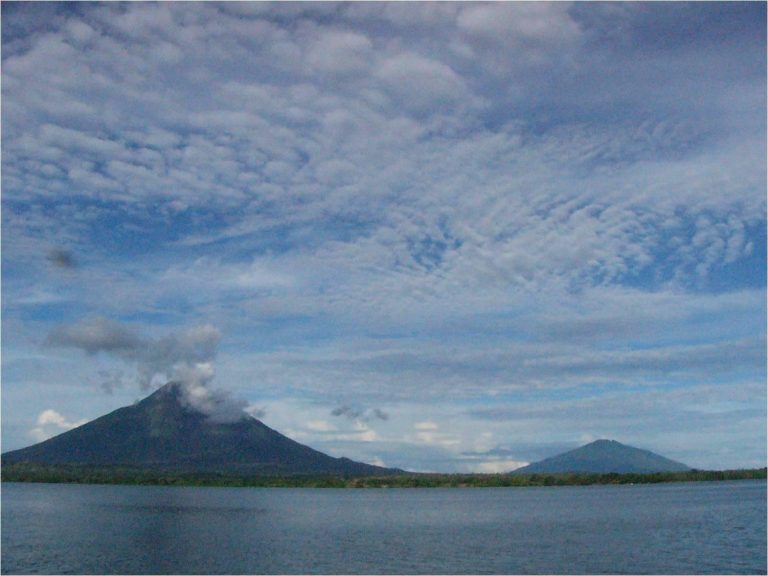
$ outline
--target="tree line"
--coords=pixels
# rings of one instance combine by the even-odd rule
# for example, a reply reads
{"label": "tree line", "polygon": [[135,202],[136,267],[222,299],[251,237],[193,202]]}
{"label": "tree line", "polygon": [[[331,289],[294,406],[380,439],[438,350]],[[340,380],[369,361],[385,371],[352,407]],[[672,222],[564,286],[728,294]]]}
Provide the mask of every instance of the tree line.
{"label": "tree line", "polygon": [[495,474],[457,474],[405,473],[400,475],[363,477],[322,475],[235,475],[186,471],[134,468],[122,466],[46,465],[25,462],[3,465],[0,474],[2,482],[30,482],[99,484],[257,487],[362,488],[489,487],[562,486],[717,481],[752,479],[766,479],[766,468],[730,470],[691,470],[679,472],[627,473]]}

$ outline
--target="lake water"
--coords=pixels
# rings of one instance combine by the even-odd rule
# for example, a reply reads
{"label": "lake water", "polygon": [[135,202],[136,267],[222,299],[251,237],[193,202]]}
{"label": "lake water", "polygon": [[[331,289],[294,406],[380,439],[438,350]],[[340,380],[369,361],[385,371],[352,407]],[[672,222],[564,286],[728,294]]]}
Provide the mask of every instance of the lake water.
{"label": "lake water", "polygon": [[2,488],[2,573],[195,574],[339,574],[626,573],[766,573],[766,483],[762,481],[619,486],[458,489],[285,489],[112,486],[3,483]]}

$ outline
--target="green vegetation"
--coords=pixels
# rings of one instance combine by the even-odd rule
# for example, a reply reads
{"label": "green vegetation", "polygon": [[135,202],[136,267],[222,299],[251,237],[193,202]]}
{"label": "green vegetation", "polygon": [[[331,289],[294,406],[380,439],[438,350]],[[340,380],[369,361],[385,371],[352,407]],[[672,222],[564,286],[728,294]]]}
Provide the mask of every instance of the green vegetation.
{"label": "green vegetation", "polygon": [[605,484],[635,484],[673,482],[712,481],[751,479],[766,479],[766,468],[755,469],[716,471],[690,470],[681,472],[582,474],[569,473],[559,474],[424,474],[406,473],[401,475],[361,477],[321,475],[261,476],[245,476],[192,472],[167,471],[124,467],[96,467],[76,465],[42,465],[24,462],[2,465],[1,477],[3,482],[37,482],[60,483],[199,486],[248,487],[372,488],[470,487],[501,487],[556,486]]}

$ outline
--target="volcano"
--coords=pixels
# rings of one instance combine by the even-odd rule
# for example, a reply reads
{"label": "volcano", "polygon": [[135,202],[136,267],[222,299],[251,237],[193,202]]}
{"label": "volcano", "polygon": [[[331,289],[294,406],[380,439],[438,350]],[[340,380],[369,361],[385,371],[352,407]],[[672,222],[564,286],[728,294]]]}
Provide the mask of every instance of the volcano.
{"label": "volcano", "polygon": [[649,451],[622,444],[614,440],[601,439],[571,451],[539,461],[513,471],[514,474],[551,473],[634,473],[675,472],[690,470],[686,465],[664,457]]}
{"label": "volcano", "polygon": [[191,407],[184,400],[184,391],[180,383],[168,383],[135,405],[122,408],[40,443],[1,455],[3,464],[26,462],[47,465],[73,464],[95,466],[127,466],[153,470],[259,475],[323,474],[365,476],[398,473],[402,471],[365,464],[345,458],[334,458],[290,439],[243,412],[239,420],[231,422],[218,422]]}

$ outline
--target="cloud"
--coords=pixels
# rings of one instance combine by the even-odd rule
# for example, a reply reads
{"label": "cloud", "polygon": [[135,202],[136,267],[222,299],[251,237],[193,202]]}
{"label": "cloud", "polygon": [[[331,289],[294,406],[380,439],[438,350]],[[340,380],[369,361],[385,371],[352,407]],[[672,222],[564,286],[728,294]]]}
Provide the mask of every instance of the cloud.
{"label": "cloud", "polygon": [[479,462],[471,465],[471,471],[475,472],[491,474],[502,474],[527,465],[531,462],[512,460],[491,460],[493,461]]}
{"label": "cloud", "polygon": [[[702,447],[697,451],[691,448],[696,442],[691,431],[696,430],[716,444],[739,433],[729,425],[735,419],[747,422],[765,419],[765,390],[763,384],[751,380],[727,385],[693,385],[682,387],[654,388],[641,391],[622,391],[609,389],[573,399],[554,397],[543,403],[528,399],[471,409],[468,414],[479,421],[506,421],[521,431],[509,454],[498,452],[496,456],[524,460],[537,460],[578,446],[596,438],[611,438],[634,445],[655,446],[660,453],[679,452],[669,457],[693,464],[713,458],[711,449]],[[561,442],[547,446],[539,437],[547,428],[557,426]],[[757,447],[758,440],[742,438],[743,446]],[[483,458],[482,454],[471,455]]]}
{"label": "cloud", "polygon": [[[683,210],[695,217],[706,210],[744,221],[739,204],[755,196],[746,189],[734,196],[721,194],[722,186],[701,187],[734,164],[721,157],[724,149],[696,147],[700,136],[681,121],[630,121],[627,125],[590,127],[572,122],[543,132],[513,121],[488,131],[481,123],[484,108],[481,81],[447,54],[409,45],[389,47],[352,92],[341,86],[327,89],[292,68],[282,70],[291,81],[286,85],[254,75],[246,82],[228,67],[216,68],[220,88],[191,114],[157,122],[153,129],[130,125],[118,131],[84,125],[61,126],[46,122],[9,138],[6,153],[20,161],[8,163],[9,179],[23,188],[25,197],[77,183],[78,196],[148,202],[191,208],[215,205],[238,211],[218,220],[227,224],[207,237],[226,239],[240,234],[247,250],[263,238],[264,225],[283,230],[283,237],[317,238],[318,223],[332,217],[311,258],[339,259],[349,255],[390,272],[406,246],[439,245],[439,237],[428,234],[441,218],[455,234],[434,270],[445,282],[510,283],[536,290],[543,284],[562,283],[566,288],[596,282],[626,282],[661,261],[675,262],[667,253],[673,245],[659,242],[658,223]],[[463,30],[473,42],[509,38],[547,43],[579,35],[568,5],[530,5],[482,4],[423,10],[427,21]],[[307,59],[336,50],[366,53],[372,39],[385,43],[392,31],[344,30],[313,21],[306,31],[296,31],[276,17],[270,24],[260,21],[272,38],[290,39]],[[708,275],[719,266],[743,260],[749,240],[736,234],[711,236],[688,253],[684,244],[677,248],[685,275]],[[192,47],[175,9],[134,7],[122,15],[119,26],[152,42],[173,32],[184,49]],[[136,91],[130,98],[106,90],[115,110],[130,110],[150,93],[141,85],[143,59],[134,44],[103,71],[106,80],[111,72]],[[218,11],[195,7],[189,17],[203,37],[219,38],[229,25],[235,38],[246,33]],[[439,128],[432,120],[402,118],[403,105],[423,114],[449,110],[454,130],[471,138],[433,140],[424,136]],[[362,222],[359,233],[369,239],[363,246],[357,236],[341,240],[334,219]],[[410,275],[392,281],[416,292],[435,282],[434,275]],[[180,103],[193,104],[195,80],[189,78],[169,88]],[[107,7],[89,25],[104,27],[102,41],[116,51]],[[37,77],[21,60],[10,63],[11,77]],[[254,47],[247,68],[266,62],[266,44]],[[369,14],[404,27],[408,18],[392,20],[388,8],[378,7]],[[16,167],[50,152],[50,162],[14,173]],[[173,99],[164,98],[154,104],[171,112]],[[78,52],[73,61],[84,65],[92,56]],[[352,278],[369,286],[379,284],[378,278]],[[154,22],[145,31],[125,22]],[[63,180],[44,174],[65,167]],[[502,54],[511,61],[515,52],[510,44]],[[578,193],[570,183],[575,173],[579,175]],[[748,169],[726,176],[743,179]],[[308,67],[323,75],[322,66],[317,63]],[[641,168],[626,159],[645,159]],[[312,50],[315,43],[325,46],[325,53]],[[73,86],[67,102],[80,94]],[[227,133],[227,146],[216,140]],[[418,249],[409,257],[419,263]],[[34,118],[34,104],[25,104]],[[194,233],[180,241],[190,243]]]}
{"label": "cloud", "polygon": [[86,419],[74,422],[69,421],[58,412],[52,409],[46,409],[39,414],[37,418],[36,425],[30,432],[37,442],[41,442],[55,435],[82,425],[86,423]]}
{"label": "cloud", "polygon": [[387,467],[387,465],[383,459],[377,456],[374,457],[367,461],[367,463],[374,465],[374,466]]}
{"label": "cloud", "polygon": [[362,413],[361,411],[353,409],[352,407],[344,405],[340,407],[333,409],[331,413],[334,416],[345,416],[351,419],[354,419],[360,417]]}
{"label": "cloud", "polygon": [[363,420],[354,420],[351,427],[343,428],[338,428],[328,421],[323,419],[315,419],[300,423],[294,421],[293,428],[287,428],[286,433],[292,438],[311,443],[314,447],[320,444],[327,444],[338,445],[352,442],[377,443],[381,438],[377,431],[372,428]]}
{"label": "cloud", "polygon": [[80,349],[91,355],[101,352],[114,353],[131,359],[141,352],[145,347],[145,343],[135,331],[123,325],[105,318],[98,317],[71,325],[62,325],[51,331],[47,338],[47,343],[52,346],[71,347]]}
{"label": "cloud", "polygon": [[468,99],[470,94],[463,80],[446,64],[417,55],[404,53],[391,58],[382,63],[376,74],[388,91],[398,98],[399,104],[416,113],[423,114],[458,104]]}
{"label": "cloud", "polygon": [[212,292],[229,293],[246,292],[251,294],[289,291],[295,287],[296,282],[292,274],[287,271],[280,270],[266,261],[253,260],[250,264],[242,263],[225,263],[211,257],[202,257],[190,264],[182,265],[173,265],[165,271],[159,279],[162,284],[172,288],[181,282],[202,292]]}
{"label": "cloud", "polygon": [[342,75],[365,71],[371,64],[373,46],[370,40],[364,35],[358,33],[343,31],[328,30],[323,32],[312,44],[307,59],[307,63],[311,70],[321,73],[329,73],[333,75],[341,74]]}
{"label": "cloud", "polygon": [[111,395],[118,389],[122,388],[125,383],[125,376],[122,370],[116,370],[112,371],[108,370],[99,370],[98,374],[100,382],[99,385],[105,393]]}
{"label": "cloud", "polygon": [[313,420],[306,423],[306,428],[313,432],[318,432],[322,433],[329,432],[335,432],[336,428],[331,425],[328,421],[322,420]]}
{"label": "cloud", "polygon": [[[393,338],[388,340],[359,338],[337,339],[332,348],[315,344],[291,350],[259,352],[240,359],[263,389],[277,392],[287,385],[306,394],[322,394],[334,389],[334,382],[346,382],[346,392],[369,404],[416,399],[429,403],[448,394],[456,400],[537,390],[562,390],[601,385],[630,388],[681,383],[730,381],[748,374],[759,377],[765,364],[764,340],[747,335],[758,329],[757,317],[749,318],[756,304],[733,296],[686,299],[658,294],[653,298],[620,296],[610,291],[593,295],[598,299],[602,293],[604,318],[563,310],[555,320],[550,316],[558,307],[517,311],[506,320],[501,318],[442,321],[431,327],[420,324],[421,335],[409,339]],[[439,339],[441,333],[483,333],[483,341],[469,342],[459,339]],[[348,405],[335,408],[334,414],[358,418],[364,410]],[[728,311],[735,323],[724,325],[716,318]],[[719,340],[718,344],[702,341],[701,332]],[[658,342],[659,333],[667,334],[669,341]],[[688,331],[680,325],[696,326]]]}
{"label": "cloud", "polygon": [[360,420],[364,422],[367,422],[373,419],[385,420],[389,420],[389,415],[379,408],[369,409],[358,409],[347,405],[343,405],[332,410],[330,415],[337,416],[342,416],[352,420]]}
{"label": "cloud", "polygon": [[266,416],[267,412],[265,408],[256,405],[250,402],[244,409],[246,413],[247,413],[254,418],[261,420]]}
{"label": "cloud", "polygon": [[424,421],[415,423],[413,428],[420,431],[433,431],[439,428],[437,424],[431,421]]}
{"label": "cloud", "polygon": [[382,420],[387,420],[389,419],[389,415],[381,409],[376,408],[372,410],[372,416],[375,418]]}
{"label": "cloud", "polygon": [[454,434],[441,432],[439,425],[432,421],[422,421],[414,424],[413,427],[416,431],[412,438],[413,441],[424,444],[440,446],[446,448],[458,446],[461,444],[461,440]]}
{"label": "cloud", "polygon": [[463,6],[457,18],[457,25],[460,30],[480,39],[508,48],[523,45],[540,44],[550,46],[555,46],[570,43],[580,36],[580,26],[569,14],[570,4],[565,3],[473,3]]}

